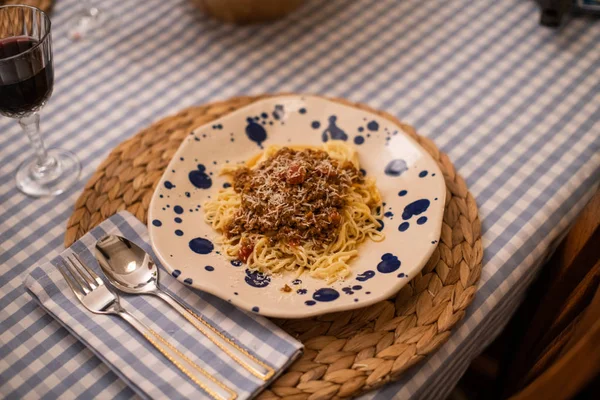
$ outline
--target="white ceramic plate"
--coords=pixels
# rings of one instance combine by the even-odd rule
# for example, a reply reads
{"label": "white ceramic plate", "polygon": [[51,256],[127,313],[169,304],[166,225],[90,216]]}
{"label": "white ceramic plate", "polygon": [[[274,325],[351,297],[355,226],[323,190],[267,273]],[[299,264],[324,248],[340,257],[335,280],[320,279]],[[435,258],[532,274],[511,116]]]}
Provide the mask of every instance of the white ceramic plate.
{"label": "white ceramic plate", "polygon": [[[272,317],[297,318],[367,306],[392,296],[423,268],[439,240],[445,200],[445,184],[439,168],[430,156],[395,124],[374,114],[316,97],[306,96],[284,96],[259,101],[194,130],[183,142],[168,167],[156,189],[149,210],[149,229],[153,248],[165,268],[180,281],[195,288],[211,293],[246,310]],[[220,253],[218,245],[212,245],[217,235],[203,220],[202,204],[221,189],[227,180],[218,174],[223,165],[242,162],[259,152],[262,146],[269,144],[300,144],[319,145],[325,140],[346,140],[357,148],[361,165],[368,176],[374,176],[384,201],[385,215],[383,219],[386,240],[376,243],[368,240],[359,247],[359,256],[351,262],[353,277],[328,285],[323,281],[303,275],[295,281],[293,275],[266,276],[247,270],[243,264],[226,260]],[[289,294],[281,290],[286,283],[294,290]]]}

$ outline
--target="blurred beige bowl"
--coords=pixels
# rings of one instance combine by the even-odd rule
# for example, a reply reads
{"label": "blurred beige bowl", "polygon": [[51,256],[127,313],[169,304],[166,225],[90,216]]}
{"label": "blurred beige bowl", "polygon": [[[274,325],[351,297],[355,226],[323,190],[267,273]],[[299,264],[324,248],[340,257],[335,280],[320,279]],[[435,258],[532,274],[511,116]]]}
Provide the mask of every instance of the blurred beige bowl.
{"label": "blurred beige bowl", "polygon": [[264,22],[275,20],[288,14],[300,6],[305,0],[192,0],[204,13],[225,22],[240,24],[244,24]]}

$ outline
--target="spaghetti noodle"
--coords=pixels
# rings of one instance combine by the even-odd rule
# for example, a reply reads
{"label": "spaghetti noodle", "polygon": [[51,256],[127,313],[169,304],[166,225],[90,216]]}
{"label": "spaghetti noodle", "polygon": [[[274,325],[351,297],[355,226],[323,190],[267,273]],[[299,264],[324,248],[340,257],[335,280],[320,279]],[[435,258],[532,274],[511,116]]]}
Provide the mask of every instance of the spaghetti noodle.
{"label": "spaghetti noodle", "polygon": [[358,254],[357,246],[368,238],[375,241],[383,240],[384,236],[380,230],[381,197],[372,178],[367,178],[360,172],[357,152],[353,148],[340,141],[326,142],[322,147],[304,146],[269,146],[260,154],[247,161],[244,166],[228,166],[220,172],[232,177],[233,185],[220,191],[216,197],[204,204],[205,219],[220,235],[223,254],[228,258],[245,262],[248,268],[266,273],[293,271],[299,276],[306,271],[313,277],[323,279],[329,282],[348,277],[351,273],[348,262]]}

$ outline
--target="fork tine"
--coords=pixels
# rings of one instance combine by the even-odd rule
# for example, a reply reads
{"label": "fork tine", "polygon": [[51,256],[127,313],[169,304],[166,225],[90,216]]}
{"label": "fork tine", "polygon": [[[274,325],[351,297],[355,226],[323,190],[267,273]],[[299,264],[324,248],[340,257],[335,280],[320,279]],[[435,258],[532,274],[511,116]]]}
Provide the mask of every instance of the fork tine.
{"label": "fork tine", "polygon": [[84,296],[84,294],[81,287],[77,282],[73,281],[73,278],[69,275],[72,275],[64,270],[70,268],[63,262],[62,261],[58,267],[57,265],[57,268],[64,278],[68,285],[77,297],[82,296]]}
{"label": "fork tine", "polygon": [[68,255],[66,258],[67,266],[70,264],[69,270],[75,279],[79,283],[83,290],[86,295],[93,290],[96,286],[91,286],[89,281],[84,277],[80,268]]}
{"label": "fork tine", "polygon": [[103,285],[104,283],[100,277],[89,267],[83,262],[77,254],[73,253],[73,255],[75,258],[79,263],[96,283],[98,285]]}

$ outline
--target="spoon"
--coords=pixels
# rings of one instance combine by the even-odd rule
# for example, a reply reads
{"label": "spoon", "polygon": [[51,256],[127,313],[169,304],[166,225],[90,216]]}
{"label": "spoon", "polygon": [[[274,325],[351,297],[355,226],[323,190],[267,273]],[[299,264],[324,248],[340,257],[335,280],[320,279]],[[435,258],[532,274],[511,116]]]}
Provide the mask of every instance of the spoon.
{"label": "spoon", "polygon": [[253,375],[265,381],[274,375],[273,369],[253,356],[246,350],[220,332],[207,321],[193,312],[171,295],[160,288],[159,283],[159,275],[157,266],[148,253],[134,243],[122,237],[114,235],[108,235],[97,241],[95,248],[95,255],[102,269],[110,283],[118,289],[126,293],[155,295],[163,300],[176,310],[219,348]]}

